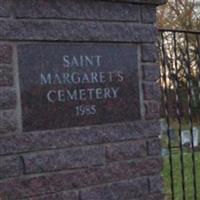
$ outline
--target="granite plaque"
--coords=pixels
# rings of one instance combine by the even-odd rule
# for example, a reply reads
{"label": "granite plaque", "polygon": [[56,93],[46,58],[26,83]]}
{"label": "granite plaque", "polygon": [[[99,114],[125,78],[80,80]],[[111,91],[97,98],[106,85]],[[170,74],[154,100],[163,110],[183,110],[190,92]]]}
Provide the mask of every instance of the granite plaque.
{"label": "granite plaque", "polygon": [[91,43],[67,43],[65,44],[21,44],[18,46],[19,74],[21,97],[23,126],[24,131],[54,129],[67,127],[88,125],[109,123],[135,120],[140,118],[139,88],[138,77],[138,62],[137,47],[131,44]]}

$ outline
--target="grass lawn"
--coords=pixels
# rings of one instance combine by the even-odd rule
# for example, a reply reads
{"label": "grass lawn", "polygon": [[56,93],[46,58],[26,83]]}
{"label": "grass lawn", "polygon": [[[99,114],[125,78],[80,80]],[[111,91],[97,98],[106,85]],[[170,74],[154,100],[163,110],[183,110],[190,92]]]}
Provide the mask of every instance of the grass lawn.
{"label": "grass lawn", "polygon": [[[182,177],[181,173],[180,154],[179,125],[177,120],[175,119],[171,119],[170,122],[170,127],[174,129],[175,136],[171,141],[172,154],[173,168],[174,192],[175,200],[182,200]],[[192,153],[190,148],[185,146],[183,148],[184,153],[183,155],[184,159],[185,185],[185,191],[186,200],[193,200],[193,194],[194,190],[193,183],[192,160]],[[162,176],[163,174],[164,182],[164,187],[166,196],[166,200],[171,200],[171,184],[170,171],[169,158],[168,156],[164,156],[164,166]],[[196,151],[195,153],[196,167],[196,171],[197,191],[197,199],[200,200],[200,151]],[[168,138],[167,133],[164,133],[161,138],[162,144],[162,148],[167,150],[168,148]],[[189,122],[187,121],[182,121],[182,130],[190,130]],[[194,121],[193,125],[199,129],[200,131],[200,119],[198,120],[194,120]],[[199,141],[200,143],[200,139],[199,137]]]}
{"label": "grass lawn", "polygon": [[[191,152],[185,152],[184,154],[184,158],[185,180],[186,200],[193,200],[193,184],[192,165]],[[173,164],[174,182],[175,200],[181,200],[182,198],[182,188],[181,184],[182,182],[181,169],[180,160],[180,156],[179,152],[173,152],[173,157],[172,155],[173,160]],[[167,195],[166,200],[170,200],[171,189],[170,187],[171,183],[170,178],[170,173],[169,157],[167,156],[165,157],[164,158],[164,165],[163,174],[166,197]],[[197,199],[200,199],[200,152],[195,152],[196,159],[196,171],[197,189]]]}

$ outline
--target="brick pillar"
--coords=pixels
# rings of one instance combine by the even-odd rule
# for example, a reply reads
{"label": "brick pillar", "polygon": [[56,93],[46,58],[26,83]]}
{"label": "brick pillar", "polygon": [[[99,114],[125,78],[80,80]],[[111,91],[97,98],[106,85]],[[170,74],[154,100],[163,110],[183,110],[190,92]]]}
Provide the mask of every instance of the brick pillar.
{"label": "brick pillar", "polygon": [[[131,200],[158,200],[163,199],[162,182],[160,174],[162,167],[162,160],[160,154],[160,145],[158,137],[160,130],[159,118],[160,114],[160,89],[156,82],[159,78],[159,70],[157,49],[155,45],[156,39],[156,29],[155,24],[156,6],[165,2],[164,0],[129,0],[123,1],[65,0],[17,0],[0,0],[0,200],[28,199],[33,200]],[[69,52],[79,52],[83,48],[82,52],[103,52],[104,58],[110,54],[111,61],[106,60],[102,61],[106,66],[116,67],[119,63],[119,69],[117,77],[119,82],[128,78],[137,86],[133,87],[137,94],[131,91],[132,85],[128,86],[124,97],[129,104],[122,106],[123,102],[117,100],[123,97],[123,91],[116,98],[104,90],[104,96],[113,99],[109,101],[101,100],[100,89],[95,88],[95,95],[106,114],[100,114],[102,110],[97,107],[98,117],[88,117],[85,121],[78,118],[70,120],[70,114],[64,120],[59,116],[65,116],[63,109],[70,113],[71,107],[60,103],[66,100],[62,95],[58,97],[59,105],[44,108],[41,104],[46,100],[38,98],[32,100],[35,94],[41,95],[43,88],[39,82],[41,87],[33,89],[32,85],[39,70],[51,65],[59,66],[59,58],[56,64],[50,59],[59,57],[62,49]],[[133,65],[135,71],[130,71],[134,77],[130,78],[122,63]],[[61,108],[56,118],[50,115],[54,108]],[[116,105],[114,110],[107,105],[115,100]],[[120,55],[120,57],[115,62],[115,55]],[[100,83],[106,78],[102,75]],[[124,118],[120,116],[120,112],[124,113]],[[41,111],[46,109],[46,115]],[[56,85],[60,86],[56,78]],[[47,86],[56,90],[54,86]],[[107,119],[107,112],[111,117]],[[131,102],[132,98],[137,105]],[[51,55],[46,60],[45,56]],[[117,87],[123,87],[123,83]],[[136,109],[135,114],[132,108]]]}

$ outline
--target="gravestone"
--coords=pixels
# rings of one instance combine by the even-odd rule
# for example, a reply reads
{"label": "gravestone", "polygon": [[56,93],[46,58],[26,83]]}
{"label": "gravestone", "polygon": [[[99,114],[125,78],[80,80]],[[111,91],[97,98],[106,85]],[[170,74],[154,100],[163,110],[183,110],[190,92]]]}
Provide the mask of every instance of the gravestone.
{"label": "gravestone", "polygon": [[169,128],[169,138],[172,140],[176,140],[177,138],[177,136],[175,130],[173,128]]}
{"label": "gravestone", "polygon": [[156,19],[156,6],[163,4],[165,0],[126,0],[122,1],[64,0],[6,0],[0,2],[0,167],[0,200],[28,199],[35,200],[111,200],[150,199],[159,200],[164,199],[161,174],[162,166],[161,150],[159,138],[160,132],[160,88],[157,83],[159,71],[157,48],[155,44],[157,40]]}
{"label": "gravestone", "polygon": [[193,127],[193,143],[194,147],[198,147],[199,145],[199,129],[197,127]]}
{"label": "gravestone", "polygon": [[162,148],[161,151],[161,155],[164,157],[169,155],[169,150],[166,148]]}
{"label": "gravestone", "polygon": [[182,144],[183,145],[187,145],[191,143],[190,131],[188,130],[184,130],[181,132]]}
{"label": "gravestone", "polygon": [[193,143],[194,147],[198,147],[199,145],[199,132],[198,128],[194,127],[193,126],[192,132],[192,136],[191,135],[191,131],[189,130],[184,130],[181,132],[182,144],[182,145],[189,144],[191,148],[192,146],[192,138],[193,136]]}
{"label": "gravestone", "polygon": [[168,129],[166,121],[163,117],[162,119],[160,119],[161,133],[161,135],[163,135],[167,134],[167,127]]}

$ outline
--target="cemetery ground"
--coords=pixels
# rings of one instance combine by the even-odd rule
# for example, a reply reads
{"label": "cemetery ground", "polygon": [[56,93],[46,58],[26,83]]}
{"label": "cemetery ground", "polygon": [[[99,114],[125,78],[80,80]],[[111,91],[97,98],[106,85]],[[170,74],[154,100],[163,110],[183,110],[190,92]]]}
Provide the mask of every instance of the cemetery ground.
{"label": "cemetery ground", "polygon": [[[172,121],[170,127],[173,127],[175,135],[175,137],[171,140],[172,144],[172,162],[174,186],[175,200],[183,199],[182,198],[182,181],[181,168],[180,155],[179,140],[178,131],[179,125],[176,121]],[[184,168],[185,178],[184,180],[185,184],[185,189],[186,199],[189,200],[193,199],[193,177],[192,166],[193,168],[192,159],[192,151],[190,147],[188,146],[184,146],[183,149]],[[169,154],[165,152],[163,156],[164,156],[164,165],[162,175],[163,175],[164,183],[164,187],[166,196],[166,200],[170,200],[171,198],[170,193],[171,195],[171,184],[170,173]],[[199,147],[195,149],[196,172],[196,176],[197,186],[200,185],[200,147]],[[165,134],[163,135],[162,136],[162,148],[166,150],[168,149],[168,138],[166,134]],[[185,121],[182,125],[182,130],[189,129],[189,123]],[[195,121],[197,122],[194,122],[194,126],[198,128],[200,131],[200,125],[199,121]],[[200,188],[197,187],[197,197],[200,198]]]}
{"label": "cemetery ground", "polygon": [[[182,199],[182,184],[181,186],[182,181],[181,168],[180,159],[180,155],[178,151],[177,152],[173,152],[172,158],[173,162],[173,168],[174,184],[175,200],[179,200]],[[191,153],[184,152],[184,165],[185,179],[185,183],[186,199],[189,200],[193,199],[193,185],[192,166],[192,162]],[[166,200],[170,200],[171,199],[170,195],[171,191],[170,171],[169,159],[167,155],[164,159],[164,167],[163,171],[164,185],[166,197]],[[197,185],[199,185],[200,183],[200,152],[196,152],[195,154],[196,166],[196,175]],[[197,188],[197,195],[199,199],[200,197],[200,188]]]}

